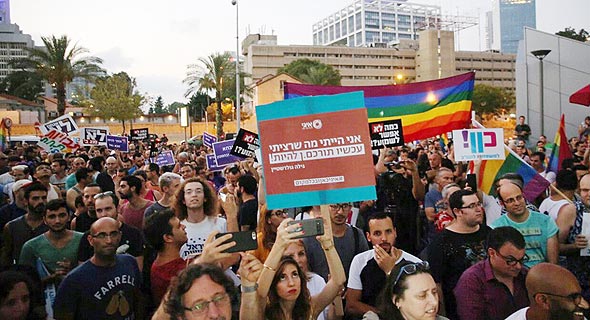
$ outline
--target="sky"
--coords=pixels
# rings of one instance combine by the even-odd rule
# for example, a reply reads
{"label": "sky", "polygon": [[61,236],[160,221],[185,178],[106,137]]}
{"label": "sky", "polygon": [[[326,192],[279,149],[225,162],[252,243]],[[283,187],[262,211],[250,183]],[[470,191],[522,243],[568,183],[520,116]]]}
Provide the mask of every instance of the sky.
{"label": "sky", "polygon": [[[88,49],[91,55],[104,59],[104,67],[110,74],[124,71],[136,78],[139,91],[153,98],[161,95],[166,105],[175,102],[188,102],[184,95],[187,88],[181,81],[186,77],[187,66],[196,63],[199,57],[206,57],[214,52],[236,51],[236,7],[231,4],[231,0],[169,0],[165,1],[147,0],[11,0],[11,22],[18,24],[23,32],[32,35],[36,45],[41,45],[41,36],[66,35],[79,45]],[[279,44],[312,44],[312,25],[349,4],[351,0],[239,0],[239,42],[249,33],[277,34]],[[587,17],[590,7],[590,0],[537,0],[537,28],[544,31],[554,33],[568,26],[590,30],[590,23]],[[443,14],[453,14],[480,17],[480,26],[470,28],[459,33],[457,44],[461,50],[485,50],[485,12],[491,10],[492,0],[410,0],[414,2],[441,6]]]}

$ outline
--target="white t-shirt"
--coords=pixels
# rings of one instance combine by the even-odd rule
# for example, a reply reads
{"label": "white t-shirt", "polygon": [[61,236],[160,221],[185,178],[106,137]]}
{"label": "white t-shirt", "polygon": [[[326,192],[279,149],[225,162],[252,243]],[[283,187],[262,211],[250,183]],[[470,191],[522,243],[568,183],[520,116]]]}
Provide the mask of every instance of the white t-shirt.
{"label": "white t-shirt", "polygon": [[181,221],[181,224],[185,225],[185,232],[186,230],[188,241],[180,248],[180,256],[186,260],[189,255],[198,255],[202,253],[204,243],[209,235],[215,230],[219,231],[221,233],[227,232],[227,223],[225,219],[220,217],[212,216],[210,217],[206,217],[203,221],[196,223],[189,222],[185,219]]}
{"label": "white t-shirt", "polygon": [[[353,258],[350,269],[348,282],[347,287],[353,289],[359,290],[363,290],[363,285],[360,277],[363,270],[369,261],[375,257],[374,249],[372,249],[358,254]],[[422,262],[422,260],[404,251],[403,250],[400,257],[395,263],[396,265],[403,260],[409,261],[415,263]]]}
{"label": "white t-shirt", "polygon": [[[312,297],[319,294],[323,290],[326,285],[326,283],[324,279],[320,276],[315,273],[311,272],[310,271],[307,275],[309,279],[307,283],[307,287],[310,293],[311,298]],[[323,312],[318,315],[317,320],[323,320],[327,319],[329,306],[327,306],[324,310]]]}
{"label": "white t-shirt", "polygon": [[504,320],[527,320],[526,313],[529,308],[530,307],[525,307],[515,312],[511,315]]}
{"label": "white t-shirt", "polygon": [[482,201],[486,216],[486,224],[489,226],[497,219],[501,216],[502,208],[498,202],[498,200],[492,196],[483,193],[483,197]]}
{"label": "white t-shirt", "polygon": [[545,198],[539,207],[539,212],[543,213],[547,212],[548,215],[555,221],[556,221],[559,212],[561,208],[571,202],[567,201],[569,200],[563,199],[555,201],[550,198]]}

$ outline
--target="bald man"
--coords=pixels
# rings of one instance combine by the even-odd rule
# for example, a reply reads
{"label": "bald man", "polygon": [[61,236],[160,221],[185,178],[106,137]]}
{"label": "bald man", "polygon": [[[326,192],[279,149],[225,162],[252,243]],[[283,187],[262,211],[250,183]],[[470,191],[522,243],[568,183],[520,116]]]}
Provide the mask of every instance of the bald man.
{"label": "bald man", "polygon": [[531,268],[526,279],[526,285],[530,302],[530,306],[519,310],[511,315],[505,320],[553,320],[584,319],[582,311],[588,309],[588,302],[582,298],[580,286],[575,276],[566,269],[560,266],[548,263],[540,263]]}
{"label": "bald man", "polygon": [[143,319],[143,305],[140,292],[141,280],[141,274],[135,259],[128,254],[118,255],[116,252],[121,236],[118,223],[115,219],[108,217],[103,217],[91,224],[88,240],[94,249],[94,256],[74,270],[64,279],[59,288],[55,299],[54,312],[55,319]]}

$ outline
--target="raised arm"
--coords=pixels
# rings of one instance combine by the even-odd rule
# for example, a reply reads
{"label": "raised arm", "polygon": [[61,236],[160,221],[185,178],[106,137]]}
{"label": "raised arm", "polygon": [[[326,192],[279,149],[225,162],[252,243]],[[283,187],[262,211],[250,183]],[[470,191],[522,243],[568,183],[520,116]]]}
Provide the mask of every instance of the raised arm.
{"label": "raised arm", "polygon": [[264,265],[253,255],[246,253],[242,253],[242,260],[238,271],[241,281],[241,292],[240,319],[245,320],[258,320],[264,318],[265,303],[266,299],[264,299],[257,294],[257,283]]}

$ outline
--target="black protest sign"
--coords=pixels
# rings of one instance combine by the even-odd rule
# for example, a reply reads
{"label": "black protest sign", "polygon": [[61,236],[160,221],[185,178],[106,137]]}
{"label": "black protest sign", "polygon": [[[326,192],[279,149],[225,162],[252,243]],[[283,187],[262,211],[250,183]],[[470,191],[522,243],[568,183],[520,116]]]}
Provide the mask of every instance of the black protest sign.
{"label": "black protest sign", "polygon": [[397,120],[392,120],[369,123],[369,127],[371,138],[371,143],[372,149],[380,149],[386,147],[393,147],[400,146],[404,145],[402,125],[401,119],[395,119]]}
{"label": "black protest sign", "polygon": [[130,132],[130,136],[132,141],[140,141],[148,138],[149,137],[149,133],[148,128],[142,128],[138,129],[131,129]]}
{"label": "black protest sign", "polygon": [[240,129],[230,152],[230,154],[243,158],[249,158],[247,157],[255,158],[254,151],[260,148],[260,144],[258,134],[242,129]]}

